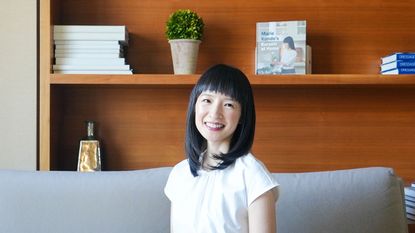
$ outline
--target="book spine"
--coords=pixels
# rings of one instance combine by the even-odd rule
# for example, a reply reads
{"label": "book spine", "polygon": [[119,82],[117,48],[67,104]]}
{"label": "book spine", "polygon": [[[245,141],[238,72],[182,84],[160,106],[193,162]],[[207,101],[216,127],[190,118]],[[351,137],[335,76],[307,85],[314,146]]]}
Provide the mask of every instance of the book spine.
{"label": "book spine", "polygon": [[405,208],[407,213],[414,215],[415,215],[415,208],[414,208],[407,206]]}
{"label": "book spine", "polygon": [[56,74],[132,74],[132,71],[112,71],[106,70],[108,71],[99,70],[95,70],[91,71],[87,70],[78,71],[70,70],[71,71],[65,70],[57,70],[53,72]]}
{"label": "book spine", "polygon": [[384,64],[381,65],[381,71],[386,71],[391,70],[397,68],[415,68],[415,60],[400,60],[396,61]]}
{"label": "book spine", "polygon": [[306,74],[312,74],[312,50],[311,46],[307,45],[306,48]]}
{"label": "book spine", "polygon": [[56,55],[55,53],[55,58],[123,58],[124,55],[122,54],[117,53],[111,54],[106,53],[104,54],[99,54],[81,53],[71,54],[63,53],[65,54],[58,53]]}
{"label": "book spine", "polygon": [[111,54],[118,54],[122,52],[122,50],[118,49],[75,49],[55,49],[55,54],[94,54],[106,54],[104,53]]}
{"label": "book spine", "polygon": [[55,58],[55,64],[58,65],[105,65],[114,66],[121,65],[125,65],[126,63],[124,58]]}
{"label": "book spine", "polygon": [[90,44],[92,45],[73,44],[58,44],[54,46],[56,50],[78,50],[85,49],[89,50],[108,49],[117,49],[119,50],[123,48],[124,47],[118,44],[101,45],[97,44],[99,45]]}
{"label": "book spine", "polygon": [[415,53],[403,53],[401,54],[397,54],[396,59],[399,60],[414,60],[415,58]]}
{"label": "book spine", "polygon": [[53,65],[53,69],[56,70],[98,70],[124,70],[129,71],[131,66],[127,65],[114,66],[100,65],[90,66],[86,65]]}
{"label": "book spine", "polygon": [[415,222],[415,215],[414,215],[410,213],[406,213],[406,215],[407,219],[411,220],[414,224]]}
{"label": "book spine", "polygon": [[126,26],[120,26],[100,25],[102,26],[94,25],[55,25],[54,28],[54,32],[97,32],[101,33],[106,32],[124,33],[127,31]]}
{"label": "book spine", "polygon": [[[54,44],[57,45],[71,45],[94,46],[111,46],[120,45],[119,41],[117,40],[75,40],[54,40]],[[125,46],[124,43],[123,46]]]}
{"label": "book spine", "polygon": [[415,68],[397,68],[398,74],[415,74]]}
{"label": "book spine", "polygon": [[415,188],[411,187],[405,187],[404,189],[404,193],[406,196],[413,197],[415,198]]}
{"label": "book spine", "polygon": [[382,64],[386,64],[392,62],[400,60],[415,60],[415,53],[397,53],[381,58]]}
{"label": "book spine", "polygon": [[54,40],[102,40],[106,41],[111,40],[126,41],[127,37],[122,33],[84,33],[86,32],[65,33],[55,32],[54,35]]}
{"label": "book spine", "polygon": [[392,74],[415,74],[415,68],[396,68],[391,70],[385,71],[383,71],[382,74],[387,74],[385,75]]}
{"label": "book spine", "polygon": [[415,203],[415,197],[410,197],[412,196],[405,195],[404,199],[405,197],[405,200],[411,201]]}

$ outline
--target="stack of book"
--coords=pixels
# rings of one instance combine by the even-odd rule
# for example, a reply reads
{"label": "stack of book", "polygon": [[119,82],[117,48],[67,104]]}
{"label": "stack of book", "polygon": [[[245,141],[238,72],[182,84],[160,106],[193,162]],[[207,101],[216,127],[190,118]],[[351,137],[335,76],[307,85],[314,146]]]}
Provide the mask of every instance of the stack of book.
{"label": "stack of book", "polygon": [[126,64],[125,55],[128,44],[128,32],[126,26],[107,26],[85,25],[55,25],[53,29],[54,41],[55,51],[54,49],[55,58],[55,62],[53,66],[54,73],[67,74],[133,74],[130,66]]}
{"label": "stack of book", "polygon": [[390,74],[415,74],[415,53],[395,53],[388,56],[381,58],[382,62],[381,67],[381,74],[387,75]]}
{"label": "stack of book", "polygon": [[288,21],[260,22],[256,23],[256,40],[255,63],[255,74],[307,74],[311,73],[311,47],[306,44],[306,21],[301,20],[299,21]]}
{"label": "stack of book", "polygon": [[415,223],[415,183],[412,183],[411,186],[407,187],[404,188],[405,198],[405,202],[406,214],[408,221],[408,222]]}

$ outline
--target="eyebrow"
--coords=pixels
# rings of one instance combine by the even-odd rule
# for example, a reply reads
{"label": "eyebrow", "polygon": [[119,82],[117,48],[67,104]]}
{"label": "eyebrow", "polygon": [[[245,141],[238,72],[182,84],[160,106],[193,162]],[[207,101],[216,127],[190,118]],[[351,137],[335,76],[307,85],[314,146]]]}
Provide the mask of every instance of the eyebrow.
{"label": "eyebrow", "polygon": [[[203,93],[198,97],[203,96],[214,97],[214,95],[212,94],[207,93]],[[223,95],[226,97],[225,100],[237,101],[237,100],[233,98],[226,95]]]}

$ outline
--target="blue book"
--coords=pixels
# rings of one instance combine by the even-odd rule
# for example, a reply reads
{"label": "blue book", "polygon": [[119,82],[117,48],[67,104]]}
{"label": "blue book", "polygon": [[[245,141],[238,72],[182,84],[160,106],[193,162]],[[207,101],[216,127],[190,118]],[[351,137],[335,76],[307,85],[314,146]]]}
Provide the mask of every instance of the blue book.
{"label": "blue book", "polygon": [[415,188],[413,187],[404,187],[404,195],[411,197],[414,197],[415,199]]}
{"label": "blue book", "polygon": [[406,201],[407,200],[415,203],[415,197],[413,197],[405,195],[404,197]]}
{"label": "blue book", "polygon": [[381,72],[382,75],[400,74],[415,74],[415,67],[413,68],[397,68],[390,70]]}
{"label": "blue book", "polygon": [[399,60],[415,60],[415,52],[408,52],[406,53],[395,53],[381,58],[382,62],[382,64],[384,64]]}
{"label": "blue book", "polygon": [[381,72],[386,71],[398,68],[415,68],[415,60],[398,60],[396,61],[384,64],[381,65]]}
{"label": "blue book", "polygon": [[415,221],[415,215],[411,214],[412,213],[408,213],[406,214],[407,218],[408,219],[414,221]]}
{"label": "blue book", "polygon": [[405,205],[411,207],[411,208],[415,208],[415,202],[413,202],[407,199],[405,199]]}

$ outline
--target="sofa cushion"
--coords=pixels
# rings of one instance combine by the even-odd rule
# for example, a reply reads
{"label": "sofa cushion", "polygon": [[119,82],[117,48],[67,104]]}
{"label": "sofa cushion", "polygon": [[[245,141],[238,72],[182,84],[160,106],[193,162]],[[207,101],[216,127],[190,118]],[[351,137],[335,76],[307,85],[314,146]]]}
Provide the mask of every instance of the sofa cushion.
{"label": "sofa cushion", "polygon": [[163,191],[167,178],[171,168],[158,168],[135,171],[86,173],[68,172],[38,172],[0,171],[0,232],[15,233],[88,233],[98,232],[102,233],[129,232],[140,232],[153,233],[169,232],[169,222],[170,204]]}
{"label": "sofa cushion", "polygon": [[393,174],[393,169],[376,167],[377,168],[368,168],[322,172],[273,174],[280,184],[280,194],[277,206],[277,223],[278,233],[382,233],[407,232],[407,226],[403,208],[402,181]]}

